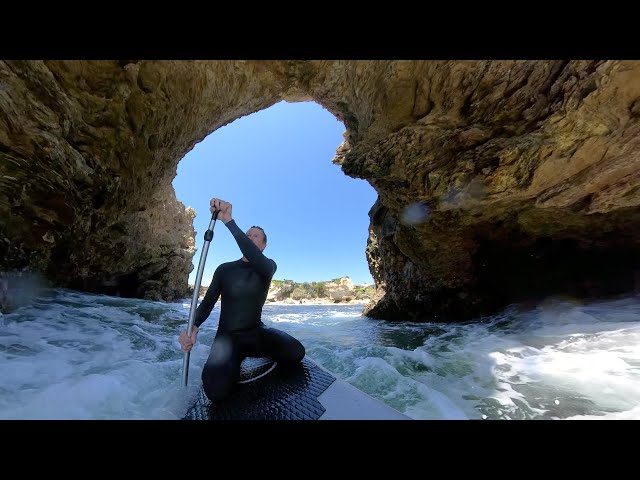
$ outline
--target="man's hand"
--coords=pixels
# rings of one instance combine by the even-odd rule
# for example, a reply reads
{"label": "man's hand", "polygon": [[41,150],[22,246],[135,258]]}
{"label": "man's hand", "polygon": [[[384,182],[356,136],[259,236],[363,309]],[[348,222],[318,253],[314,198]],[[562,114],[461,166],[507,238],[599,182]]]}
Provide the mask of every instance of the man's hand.
{"label": "man's hand", "polygon": [[232,220],[232,206],[230,203],[217,198],[212,198],[210,201],[210,210],[212,214],[217,210],[221,210],[217,218],[223,221],[225,224]]}
{"label": "man's hand", "polygon": [[192,331],[191,337],[188,336],[186,331],[182,331],[179,336],[179,343],[180,341],[182,351],[186,352],[190,352],[196,342],[198,332],[199,328],[194,325]]}

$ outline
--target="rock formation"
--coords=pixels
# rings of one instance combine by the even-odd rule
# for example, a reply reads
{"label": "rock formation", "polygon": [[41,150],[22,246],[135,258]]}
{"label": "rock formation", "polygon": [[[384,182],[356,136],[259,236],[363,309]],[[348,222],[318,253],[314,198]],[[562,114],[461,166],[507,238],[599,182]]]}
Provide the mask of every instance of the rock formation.
{"label": "rock formation", "polygon": [[367,285],[357,285],[347,276],[328,281],[299,283],[289,280],[272,280],[267,297],[267,302],[286,301],[293,303],[315,302],[326,303],[337,303],[350,302],[355,300],[369,302],[374,292],[373,286]]}
{"label": "rock formation", "polygon": [[373,207],[366,255],[379,292],[365,311],[369,316],[389,319],[456,320],[494,311],[508,303],[556,293],[569,293],[580,297],[634,291],[640,265],[640,61],[625,61],[99,61],[0,61],[0,270],[39,270],[54,284],[83,290],[156,299],[185,297],[194,248],[192,216],[176,198],[171,184],[179,161],[198,142],[219,127],[281,101],[317,101],[346,125],[345,139],[334,159],[347,175],[368,180],[380,196]]}

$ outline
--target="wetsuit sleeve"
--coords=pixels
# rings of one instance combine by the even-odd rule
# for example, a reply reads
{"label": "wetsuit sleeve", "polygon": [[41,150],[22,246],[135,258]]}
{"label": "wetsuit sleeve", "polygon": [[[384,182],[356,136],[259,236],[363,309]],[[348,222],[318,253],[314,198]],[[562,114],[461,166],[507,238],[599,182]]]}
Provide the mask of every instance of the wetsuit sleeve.
{"label": "wetsuit sleeve", "polygon": [[234,220],[231,220],[225,224],[234,237],[243,255],[248,259],[251,266],[261,275],[269,279],[273,276],[277,268],[275,262],[264,255],[260,250],[237,225]]}
{"label": "wetsuit sleeve", "polygon": [[220,296],[221,290],[221,283],[220,279],[222,270],[220,265],[216,270],[209,287],[202,301],[196,310],[194,325],[198,327],[208,318],[211,312]]}

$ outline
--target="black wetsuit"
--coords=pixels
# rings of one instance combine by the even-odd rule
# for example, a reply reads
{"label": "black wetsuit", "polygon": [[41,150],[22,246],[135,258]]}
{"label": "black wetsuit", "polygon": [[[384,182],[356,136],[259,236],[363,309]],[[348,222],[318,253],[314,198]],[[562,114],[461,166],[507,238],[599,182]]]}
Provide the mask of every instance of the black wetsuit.
{"label": "black wetsuit", "polygon": [[218,401],[227,396],[239,378],[241,362],[247,357],[269,357],[283,364],[300,362],[305,354],[305,349],[299,341],[286,333],[276,329],[266,327],[261,320],[262,308],[267,296],[271,280],[277,268],[276,263],[271,259],[267,258],[245,233],[232,220],[225,224],[236,241],[247,262],[240,260],[221,264],[216,270],[206,294],[196,311],[194,324],[199,327],[207,319],[220,296],[222,300],[218,330],[202,373],[202,380],[206,395],[213,401]]}

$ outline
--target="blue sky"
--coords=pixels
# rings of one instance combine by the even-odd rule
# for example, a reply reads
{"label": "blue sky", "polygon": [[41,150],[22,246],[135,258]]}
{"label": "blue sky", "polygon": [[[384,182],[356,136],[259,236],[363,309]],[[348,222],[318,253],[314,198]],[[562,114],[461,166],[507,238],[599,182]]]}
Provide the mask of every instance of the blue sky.
{"label": "blue sky", "polygon": [[[203,237],[210,220],[209,201],[212,196],[232,202],[234,220],[245,233],[253,225],[261,226],[267,232],[268,244],[263,254],[275,260],[278,266],[274,279],[286,279],[299,282],[322,281],[348,275],[354,283],[373,283],[366,260],[365,251],[369,221],[368,212],[378,195],[367,181],[346,176],[339,167],[331,162],[337,148],[343,140],[344,125],[325,109],[314,102],[291,103],[281,102],[269,108],[239,119],[217,130],[198,143],[179,163],[173,184],[179,201],[195,209],[196,253],[193,258],[194,267],[188,282],[194,283],[204,243]],[[216,222],[213,238],[207,255],[202,284],[208,286],[216,267],[221,263],[240,259],[242,254],[223,222]]]}

